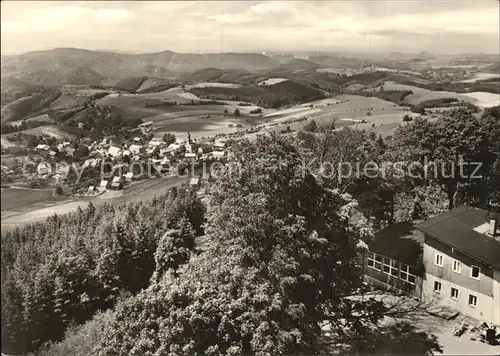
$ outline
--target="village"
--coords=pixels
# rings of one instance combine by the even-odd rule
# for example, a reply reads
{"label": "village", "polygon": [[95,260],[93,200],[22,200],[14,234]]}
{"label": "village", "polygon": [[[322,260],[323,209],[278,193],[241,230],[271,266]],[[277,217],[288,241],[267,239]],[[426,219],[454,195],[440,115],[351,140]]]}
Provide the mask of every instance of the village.
{"label": "village", "polygon": [[110,190],[122,190],[125,186],[149,179],[170,177],[186,173],[193,176],[190,184],[198,184],[201,177],[190,168],[199,169],[202,165],[209,166],[214,162],[224,162],[228,155],[228,150],[231,140],[210,138],[203,140],[196,138],[192,139],[188,132],[188,139],[178,138],[171,134],[165,134],[163,138],[153,137],[150,133],[152,123],[148,122],[138,125],[137,136],[127,138],[122,135],[110,135],[98,140],[91,140],[87,137],[78,140],[57,142],[51,145],[42,142],[28,152],[28,158],[23,161],[15,160],[8,166],[2,165],[2,179],[7,178],[10,183],[35,188],[54,185],[55,195],[94,196]]}

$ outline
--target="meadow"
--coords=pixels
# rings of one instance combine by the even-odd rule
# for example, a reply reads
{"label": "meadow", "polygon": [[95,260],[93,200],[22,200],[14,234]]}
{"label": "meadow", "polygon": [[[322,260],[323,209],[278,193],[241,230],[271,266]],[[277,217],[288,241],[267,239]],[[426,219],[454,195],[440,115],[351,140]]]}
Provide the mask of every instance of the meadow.
{"label": "meadow", "polygon": [[54,203],[63,200],[63,199],[53,196],[53,189],[31,189],[9,188],[2,188],[1,193],[1,212],[6,211],[10,212],[15,211],[22,211],[36,203],[45,202],[49,203],[50,202]]}

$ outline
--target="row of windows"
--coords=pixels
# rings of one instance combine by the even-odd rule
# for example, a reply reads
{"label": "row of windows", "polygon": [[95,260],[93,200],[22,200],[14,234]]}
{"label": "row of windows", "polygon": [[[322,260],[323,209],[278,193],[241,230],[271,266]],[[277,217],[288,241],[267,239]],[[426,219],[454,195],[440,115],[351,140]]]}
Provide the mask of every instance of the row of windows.
{"label": "row of windows", "polygon": [[[480,267],[473,265],[471,265],[471,270],[470,277],[476,279],[480,280]],[[456,273],[461,274],[462,270],[462,263],[459,261],[454,259],[452,265],[452,271]],[[436,253],[435,260],[435,265],[442,267],[444,266],[444,257],[442,254]]]}
{"label": "row of windows", "polygon": [[413,285],[415,284],[416,278],[416,273],[414,269],[408,265],[399,262],[393,259],[369,252],[367,262],[368,267],[369,267],[387,274],[400,279]]}
{"label": "row of windows", "polygon": [[[459,291],[457,288],[451,287],[450,296],[450,298],[454,300],[458,300],[459,298]],[[469,294],[469,306],[474,307],[478,306],[477,305],[477,296],[473,295],[474,294]],[[434,292],[439,293],[441,293],[442,289],[442,285],[440,281],[435,281],[434,284]]]}

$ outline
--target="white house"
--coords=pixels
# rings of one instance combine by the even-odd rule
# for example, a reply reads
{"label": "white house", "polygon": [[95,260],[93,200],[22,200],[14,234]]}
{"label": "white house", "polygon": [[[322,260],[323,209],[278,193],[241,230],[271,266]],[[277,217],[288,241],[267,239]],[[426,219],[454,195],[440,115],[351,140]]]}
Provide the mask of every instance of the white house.
{"label": "white house", "polygon": [[35,147],[39,150],[43,150],[46,151],[50,149],[50,146],[45,144],[40,144]]}
{"label": "white house", "polygon": [[129,173],[124,174],[125,179],[130,182],[131,180],[132,182],[133,177],[133,173],[131,172],[127,172]]}
{"label": "white house", "polygon": [[108,186],[109,182],[106,180],[101,180],[99,187],[100,190],[106,190]]}
{"label": "white house", "polygon": [[110,146],[108,150],[108,154],[112,156],[113,157],[118,157],[121,153],[121,149],[115,146]]}
{"label": "white house", "polygon": [[212,156],[216,159],[221,159],[225,157],[226,153],[225,151],[214,151],[213,153],[212,151]]}
{"label": "white house", "polygon": [[142,147],[139,145],[132,144],[131,146],[130,144],[129,151],[133,154],[139,154],[141,151]]}
{"label": "white house", "polygon": [[52,172],[50,165],[47,163],[43,163],[42,161],[37,167],[37,171],[39,175],[45,175],[51,173],[51,170]]}
{"label": "white house", "polygon": [[156,147],[163,144],[163,142],[155,138],[150,141],[149,141],[148,145],[152,147]]}
{"label": "white house", "polygon": [[213,149],[219,150],[223,150],[226,146],[226,142],[222,140],[216,140],[213,146],[215,148]]}

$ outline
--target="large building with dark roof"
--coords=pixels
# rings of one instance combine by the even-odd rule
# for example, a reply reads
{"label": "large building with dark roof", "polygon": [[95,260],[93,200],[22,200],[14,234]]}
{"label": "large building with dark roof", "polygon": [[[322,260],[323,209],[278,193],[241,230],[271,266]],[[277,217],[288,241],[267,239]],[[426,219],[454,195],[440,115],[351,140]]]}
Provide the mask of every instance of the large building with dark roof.
{"label": "large building with dark roof", "polygon": [[423,251],[423,273],[422,298],[456,310],[465,315],[481,320],[500,325],[500,219],[498,214],[477,208],[466,206],[461,206],[419,224],[415,227],[424,234]]}

